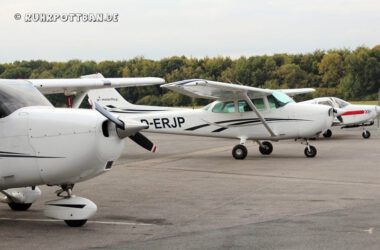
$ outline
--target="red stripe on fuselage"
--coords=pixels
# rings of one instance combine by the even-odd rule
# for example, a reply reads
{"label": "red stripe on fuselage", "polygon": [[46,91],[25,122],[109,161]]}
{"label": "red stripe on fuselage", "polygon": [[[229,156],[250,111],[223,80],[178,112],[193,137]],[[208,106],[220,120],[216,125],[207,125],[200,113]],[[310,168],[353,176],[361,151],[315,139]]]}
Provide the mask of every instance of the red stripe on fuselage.
{"label": "red stripe on fuselage", "polygon": [[344,112],[341,116],[357,115],[360,115],[365,113],[365,111],[363,110],[355,110],[353,111],[348,111]]}

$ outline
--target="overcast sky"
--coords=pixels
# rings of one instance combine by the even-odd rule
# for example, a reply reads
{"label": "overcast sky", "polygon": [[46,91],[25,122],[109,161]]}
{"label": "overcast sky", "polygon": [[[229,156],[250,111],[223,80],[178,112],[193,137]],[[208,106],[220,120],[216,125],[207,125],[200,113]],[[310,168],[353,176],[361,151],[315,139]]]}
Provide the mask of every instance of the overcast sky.
{"label": "overcast sky", "polygon": [[[153,59],[158,59],[175,55],[182,55],[198,57],[223,55],[232,57],[280,53],[300,53],[311,52],[317,49],[347,48],[352,49],[364,45],[370,47],[380,43],[380,2],[376,0],[271,0],[267,1],[259,0],[114,0],[95,1],[91,0],[68,0],[64,1],[52,0],[2,0],[0,8],[0,62],[11,62],[18,60],[43,59],[53,61],[66,61],[71,59],[94,60],[119,60],[142,56]],[[16,21],[13,14],[21,12],[23,19],[25,13],[119,13],[119,23],[62,23],[28,23],[23,20]]]}

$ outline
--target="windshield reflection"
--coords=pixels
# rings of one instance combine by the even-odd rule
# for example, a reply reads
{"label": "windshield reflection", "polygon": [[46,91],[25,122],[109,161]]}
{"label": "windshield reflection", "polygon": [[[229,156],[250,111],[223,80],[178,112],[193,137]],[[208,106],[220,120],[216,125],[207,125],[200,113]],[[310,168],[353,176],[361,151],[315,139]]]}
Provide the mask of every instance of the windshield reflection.
{"label": "windshield reflection", "polygon": [[6,117],[15,111],[23,107],[34,106],[52,106],[50,102],[30,83],[26,81],[6,80],[0,80],[0,118]]}

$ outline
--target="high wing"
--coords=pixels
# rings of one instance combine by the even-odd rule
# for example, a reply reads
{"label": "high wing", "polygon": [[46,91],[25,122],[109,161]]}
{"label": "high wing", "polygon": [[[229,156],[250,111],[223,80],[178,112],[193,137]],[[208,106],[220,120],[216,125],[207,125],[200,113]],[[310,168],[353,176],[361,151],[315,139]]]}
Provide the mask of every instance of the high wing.
{"label": "high wing", "polygon": [[294,95],[310,93],[315,91],[315,89],[311,88],[299,88],[295,89],[278,89],[278,91],[281,91],[286,94],[290,96],[294,96]]}
{"label": "high wing", "polygon": [[265,89],[241,85],[206,80],[200,79],[193,79],[191,80],[187,80],[170,83],[161,85],[161,87],[172,90],[191,97],[211,99],[235,99],[245,97],[246,94],[251,98],[266,96],[271,94],[275,91],[280,91],[284,93],[292,96],[298,94],[309,93],[315,90],[310,88],[292,89],[281,89],[277,90]]}
{"label": "high wing", "polygon": [[44,94],[48,94],[63,93],[66,95],[74,95],[91,89],[108,88],[116,88],[125,87],[142,86],[162,84],[165,83],[165,79],[153,77],[129,78],[104,78],[99,72],[98,74],[83,76],[81,78],[65,79],[30,79],[26,80],[34,85],[38,90]]}
{"label": "high wing", "polygon": [[271,90],[258,88],[235,84],[218,82],[200,79],[194,79],[190,80],[187,80],[165,84],[160,86],[191,97],[211,99],[229,99],[242,98],[244,95],[244,93],[248,93],[251,98],[255,97],[262,96],[270,95],[273,91]]}

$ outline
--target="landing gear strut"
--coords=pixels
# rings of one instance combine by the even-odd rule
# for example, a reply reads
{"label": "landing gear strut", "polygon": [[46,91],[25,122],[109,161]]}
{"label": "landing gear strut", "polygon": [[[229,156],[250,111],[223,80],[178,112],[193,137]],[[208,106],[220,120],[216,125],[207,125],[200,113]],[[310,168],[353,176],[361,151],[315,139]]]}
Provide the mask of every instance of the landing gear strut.
{"label": "landing gear strut", "polygon": [[85,198],[79,197],[72,195],[73,184],[69,184],[65,185],[62,185],[60,190],[57,191],[57,196],[62,198],[56,200],[50,201],[46,203],[45,211],[45,215],[55,219],[64,220],[67,225],[73,227],[80,227],[84,225],[90,217],[94,215],[97,210],[97,206],[91,201]]}
{"label": "landing gear strut", "polygon": [[314,158],[317,154],[317,150],[314,146],[310,145],[309,144],[308,140],[306,138],[306,146],[304,152],[305,156],[309,158]]}

